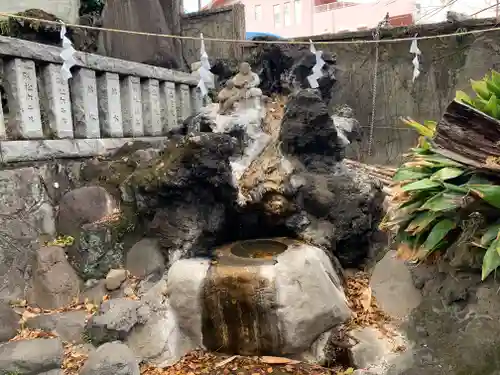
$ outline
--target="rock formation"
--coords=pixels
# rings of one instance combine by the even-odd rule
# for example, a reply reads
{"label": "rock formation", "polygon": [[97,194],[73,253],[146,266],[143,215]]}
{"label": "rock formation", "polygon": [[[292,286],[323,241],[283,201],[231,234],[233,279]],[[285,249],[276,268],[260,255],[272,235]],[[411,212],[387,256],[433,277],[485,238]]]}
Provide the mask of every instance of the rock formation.
{"label": "rock formation", "polygon": [[[78,336],[99,349],[91,353],[80,373],[105,373],[120,368],[124,374],[137,374],[138,368],[135,359],[159,367],[169,366],[189,351],[201,346],[216,351],[221,349],[232,354],[292,356],[323,364],[335,357],[338,364],[351,365],[348,353],[355,355],[357,368],[369,363],[360,353],[371,350],[376,333],[359,332],[360,346],[346,337],[336,338],[340,333],[350,329],[347,324],[353,315],[346,294],[343,268],[361,266],[370,256],[383,201],[381,187],[342,162],[344,145],[356,139],[356,121],[345,110],[330,114],[326,102],[329,96],[321,90],[333,86],[332,63],[327,63],[319,90],[303,87],[307,63],[301,62],[296,70],[294,91],[286,104],[263,97],[257,75],[244,63],[235,78],[236,99],[221,114],[218,102],[208,105],[186,122],[183,134],[175,134],[158,150],[143,142],[134,142],[118,150],[111,156],[84,162],[79,170],[79,184],[67,184],[63,192],[53,194],[58,206],[56,224],[67,258],[57,241],[49,242],[35,252],[35,277],[28,294],[28,303],[50,308],[60,308],[71,302],[70,294],[74,293],[94,314],[88,319],[62,311],[57,319],[70,323],[62,325],[44,314],[25,322],[31,327],[51,327],[64,340]],[[53,359],[49,368],[33,359],[33,373],[50,371],[60,363],[61,342],[51,338]],[[15,372],[23,366],[17,354],[7,358],[0,352],[0,364]],[[10,353],[30,349],[22,340],[15,344],[4,344]],[[334,118],[344,121],[344,126],[335,126]],[[344,355],[335,354],[339,347]]]}

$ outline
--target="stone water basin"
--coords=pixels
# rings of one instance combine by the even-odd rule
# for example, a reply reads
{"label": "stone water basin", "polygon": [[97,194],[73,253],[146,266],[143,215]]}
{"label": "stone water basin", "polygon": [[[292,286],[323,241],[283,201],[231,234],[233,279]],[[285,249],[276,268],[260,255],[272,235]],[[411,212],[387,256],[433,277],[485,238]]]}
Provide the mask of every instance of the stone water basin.
{"label": "stone water basin", "polygon": [[179,328],[193,343],[209,350],[232,354],[251,355],[293,355],[307,351],[319,335],[348,320],[351,315],[339,276],[336,272],[328,255],[319,248],[289,238],[272,238],[236,242],[216,249],[215,260],[193,259],[180,260],[173,264],[168,274],[167,287],[171,306],[174,310]]}

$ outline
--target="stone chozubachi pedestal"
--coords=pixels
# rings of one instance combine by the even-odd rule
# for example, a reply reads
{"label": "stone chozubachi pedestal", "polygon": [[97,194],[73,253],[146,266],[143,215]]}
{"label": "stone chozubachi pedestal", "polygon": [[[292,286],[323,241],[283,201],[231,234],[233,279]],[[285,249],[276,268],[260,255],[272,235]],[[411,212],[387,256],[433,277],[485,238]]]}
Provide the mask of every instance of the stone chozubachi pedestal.
{"label": "stone chozubachi pedestal", "polygon": [[281,355],[299,354],[307,350],[319,335],[348,320],[351,315],[339,276],[335,271],[330,259],[323,250],[294,240],[281,239],[243,241],[222,247],[216,251],[217,258],[215,262],[199,259],[178,260],[169,271],[167,285],[171,307],[175,310],[178,327],[193,343],[215,351],[248,355],[268,354]]}

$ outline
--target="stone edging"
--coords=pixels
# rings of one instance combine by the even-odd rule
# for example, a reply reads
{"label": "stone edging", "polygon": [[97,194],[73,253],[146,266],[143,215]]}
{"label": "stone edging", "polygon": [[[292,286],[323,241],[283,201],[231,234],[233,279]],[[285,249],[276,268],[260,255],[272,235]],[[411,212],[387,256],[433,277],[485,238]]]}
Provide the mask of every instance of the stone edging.
{"label": "stone edging", "polygon": [[[182,83],[194,86],[198,84],[197,79],[188,73],[119,59],[81,52],[77,51],[74,55],[76,61],[76,65],[82,67],[97,71],[117,73],[122,75],[143,77],[178,83]],[[36,43],[14,38],[0,36],[0,57],[4,56],[9,58],[16,57],[53,63],[62,64],[62,59],[60,55],[62,49],[58,47]]]}
{"label": "stone edging", "polygon": [[1,162],[6,163],[47,160],[57,158],[81,158],[107,155],[131,141],[142,141],[150,143],[152,147],[160,147],[167,137],[139,137],[137,138],[118,138],[96,139],[72,139],[50,140],[31,140],[9,141],[0,141],[0,148]]}

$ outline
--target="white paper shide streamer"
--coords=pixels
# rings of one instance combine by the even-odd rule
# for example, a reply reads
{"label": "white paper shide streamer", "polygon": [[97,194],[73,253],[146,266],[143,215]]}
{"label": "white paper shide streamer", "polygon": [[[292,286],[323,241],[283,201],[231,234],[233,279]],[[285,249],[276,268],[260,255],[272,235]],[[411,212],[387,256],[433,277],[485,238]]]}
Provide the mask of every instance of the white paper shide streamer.
{"label": "white paper shide streamer", "polygon": [[62,42],[62,47],[63,49],[59,56],[63,59],[63,64],[61,70],[62,78],[67,81],[72,75],[70,69],[76,65],[76,61],[73,56],[76,51],[73,47],[72,43],[66,36],[67,31],[65,24],[61,21],[61,28],[60,35]]}
{"label": "white paper shide streamer", "polygon": [[210,70],[210,65],[208,56],[206,52],[203,36],[203,34],[200,34],[201,43],[200,52],[200,60],[201,66],[198,71],[200,75],[200,81],[197,87],[200,88],[203,98],[208,94],[208,89],[213,88],[214,86],[214,77]]}
{"label": "white paper shide streamer", "polygon": [[419,64],[419,58],[421,54],[421,50],[418,47],[417,43],[416,34],[415,37],[412,42],[411,45],[410,49],[410,53],[415,55],[415,56],[412,62],[414,67],[413,74],[413,83],[417,77],[420,75]]}
{"label": "white paper shide streamer", "polygon": [[317,51],[311,39],[310,42],[310,51],[314,54],[316,55],[316,64],[313,66],[311,75],[307,77],[309,83],[311,88],[319,88],[318,79],[322,77],[322,69],[325,64],[325,62],[322,58],[322,51]]}

